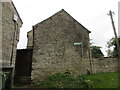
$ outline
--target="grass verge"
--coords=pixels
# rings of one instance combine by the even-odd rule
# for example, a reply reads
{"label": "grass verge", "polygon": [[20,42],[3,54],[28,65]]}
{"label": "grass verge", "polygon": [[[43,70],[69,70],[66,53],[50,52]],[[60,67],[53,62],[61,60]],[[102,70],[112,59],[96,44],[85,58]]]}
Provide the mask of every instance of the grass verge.
{"label": "grass verge", "polygon": [[[69,73],[57,73],[50,76],[42,82],[40,82],[32,83],[31,85],[27,85],[26,88],[28,87],[35,88],[118,88],[118,73],[114,73],[110,72],[112,73],[107,73],[93,74],[89,75],[77,76],[70,75]],[[119,74],[120,76],[120,73]]]}
{"label": "grass verge", "polygon": [[118,88],[119,83],[118,82],[118,75],[120,75],[120,73],[118,74],[119,73],[114,73],[110,72],[112,73],[103,73],[97,74],[87,75],[86,78],[92,81],[93,84],[93,88]]}

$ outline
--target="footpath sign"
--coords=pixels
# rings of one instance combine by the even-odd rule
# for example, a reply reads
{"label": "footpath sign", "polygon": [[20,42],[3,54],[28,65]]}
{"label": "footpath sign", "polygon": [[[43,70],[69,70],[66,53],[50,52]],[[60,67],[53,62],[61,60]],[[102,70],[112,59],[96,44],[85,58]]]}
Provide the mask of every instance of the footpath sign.
{"label": "footpath sign", "polygon": [[77,42],[75,43],[73,44],[75,45],[82,45],[82,42]]}

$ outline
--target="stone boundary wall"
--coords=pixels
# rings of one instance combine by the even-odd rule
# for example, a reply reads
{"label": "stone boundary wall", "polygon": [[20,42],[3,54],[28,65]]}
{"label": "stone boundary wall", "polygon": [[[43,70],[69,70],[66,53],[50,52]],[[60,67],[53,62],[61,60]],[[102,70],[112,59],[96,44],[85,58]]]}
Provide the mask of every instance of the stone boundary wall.
{"label": "stone boundary wall", "polygon": [[76,60],[66,61],[54,61],[56,60],[47,61],[45,65],[44,63],[42,67],[41,65],[43,64],[37,64],[35,69],[35,66],[32,71],[32,77],[31,77],[33,82],[37,82],[38,80],[38,82],[43,80],[47,78],[45,77],[47,77],[53,74],[58,73],[66,73],[66,72],[71,74],[72,75],[79,76],[77,75],[87,74],[87,72],[90,68],[90,65],[88,60],[87,59],[85,60],[78,60],[74,61]]}
{"label": "stone boundary wall", "polygon": [[84,75],[89,74],[89,72],[92,74],[98,73],[111,72],[118,72],[118,59],[116,58],[95,58],[91,59],[85,59],[74,61],[65,62],[61,62],[61,64],[59,63],[50,63],[49,61],[45,69],[43,66],[43,68],[35,69],[32,71],[32,80],[35,81],[35,82],[41,80],[39,81],[43,80],[50,75],[53,75],[51,74],[62,72],[62,73],[66,72],[70,72],[69,73],[76,76],[77,75]]}
{"label": "stone boundary wall", "polygon": [[92,69],[92,73],[97,73],[110,72],[117,72],[118,70],[118,59],[117,58],[113,58],[108,57],[104,58],[95,58],[91,60]]}

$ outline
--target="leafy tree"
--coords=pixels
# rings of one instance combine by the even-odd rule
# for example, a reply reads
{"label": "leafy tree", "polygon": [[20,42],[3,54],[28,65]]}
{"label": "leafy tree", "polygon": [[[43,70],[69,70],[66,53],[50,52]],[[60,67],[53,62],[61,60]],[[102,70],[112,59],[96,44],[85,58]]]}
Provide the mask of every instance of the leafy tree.
{"label": "leafy tree", "polygon": [[102,47],[96,46],[91,46],[91,53],[93,58],[99,58],[104,56],[104,55],[100,49]]}
{"label": "leafy tree", "polygon": [[[117,38],[113,38],[111,39],[107,42],[107,46],[108,50],[107,49],[108,56],[118,57],[116,56],[118,56],[117,45],[116,40]],[[119,43],[120,46],[120,38],[118,38]],[[111,47],[113,47],[113,50],[111,50]],[[109,54],[109,52],[110,52],[110,53]]]}

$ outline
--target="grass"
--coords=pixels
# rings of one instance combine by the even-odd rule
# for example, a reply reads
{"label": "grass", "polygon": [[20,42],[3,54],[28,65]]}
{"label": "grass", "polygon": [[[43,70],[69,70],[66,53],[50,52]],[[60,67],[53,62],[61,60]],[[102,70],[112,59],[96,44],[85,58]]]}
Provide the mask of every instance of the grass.
{"label": "grass", "polygon": [[[102,74],[97,74],[87,75],[86,78],[92,81],[93,85],[93,88],[118,88],[118,83],[119,85],[118,80],[118,73],[100,73]],[[119,74],[120,76],[120,73]]]}
{"label": "grass", "polygon": [[48,77],[47,79],[42,82],[37,82],[32,84],[31,87],[36,88],[117,88],[118,86],[118,73],[105,73],[95,74],[80,76],[73,76],[67,73],[68,74],[64,73],[56,73],[58,74],[54,74]]}

